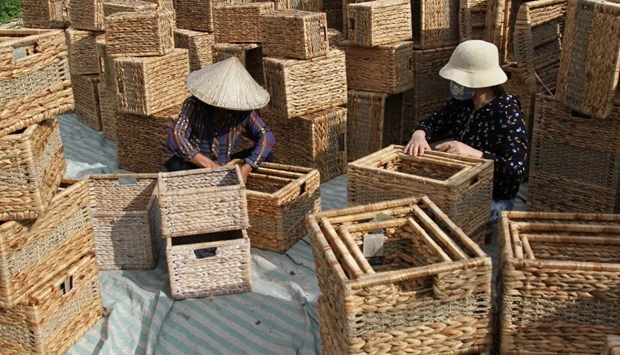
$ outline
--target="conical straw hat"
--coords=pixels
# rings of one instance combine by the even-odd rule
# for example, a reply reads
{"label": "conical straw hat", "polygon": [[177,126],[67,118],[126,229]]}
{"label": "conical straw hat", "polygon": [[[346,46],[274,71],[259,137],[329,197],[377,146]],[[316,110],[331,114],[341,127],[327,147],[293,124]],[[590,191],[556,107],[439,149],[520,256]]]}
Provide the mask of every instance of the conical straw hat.
{"label": "conical straw hat", "polygon": [[270,99],[270,94],[256,82],[236,57],[231,58],[210,65],[197,71],[191,73],[186,80],[186,86],[189,92],[201,101],[210,105],[231,110],[241,111],[258,109],[266,106]]}

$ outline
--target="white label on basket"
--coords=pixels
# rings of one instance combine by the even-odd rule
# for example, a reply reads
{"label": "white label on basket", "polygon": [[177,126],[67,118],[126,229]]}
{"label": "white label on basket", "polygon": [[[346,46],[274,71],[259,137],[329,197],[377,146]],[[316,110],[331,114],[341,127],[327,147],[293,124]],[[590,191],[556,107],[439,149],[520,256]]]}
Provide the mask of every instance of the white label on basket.
{"label": "white label on basket", "polygon": [[26,47],[17,47],[13,49],[13,60],[16,61],[17,61],[27,56],[27,52]]}
{"label": "white label on basket", "polygon": [[371,265],[382,264],[384,253],[384,234],[375,233],[364,235],[363,242],[363,254],[368,260]]}

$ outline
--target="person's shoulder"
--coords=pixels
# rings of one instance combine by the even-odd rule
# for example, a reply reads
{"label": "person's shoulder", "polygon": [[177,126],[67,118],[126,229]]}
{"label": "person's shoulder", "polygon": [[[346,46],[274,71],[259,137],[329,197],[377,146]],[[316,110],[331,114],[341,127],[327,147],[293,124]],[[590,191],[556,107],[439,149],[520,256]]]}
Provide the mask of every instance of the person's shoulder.
{"label": "person's shoulder", "polygon": [[498,102],[503,106],[516,106],[521,107],[521,104],[519,96],[511,93],[505,93],[500,96],[499,95]]}

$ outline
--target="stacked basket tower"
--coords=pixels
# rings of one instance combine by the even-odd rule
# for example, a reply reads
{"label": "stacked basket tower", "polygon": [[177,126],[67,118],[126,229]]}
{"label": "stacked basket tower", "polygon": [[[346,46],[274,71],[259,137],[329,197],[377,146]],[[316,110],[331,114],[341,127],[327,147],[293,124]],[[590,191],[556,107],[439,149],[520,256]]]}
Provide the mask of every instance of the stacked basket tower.
{"label": "stacked basket tower", "polygon": [[[63,181],[66,165],[57,116],[73,108],[67,48],[63,31],[59,29],[28,29],[0,31],[0,151],[0,330],[0,349],[13,353],[62,353],[76,341],[101,317],[103,310],[99,287],[98,270],[93,251],[93,228],[88,209],[88,190],[85,182]],[[44,17],[37,19],[31,12],[33,4],[24,1],[26,23],[50,27],[64,25]]]}

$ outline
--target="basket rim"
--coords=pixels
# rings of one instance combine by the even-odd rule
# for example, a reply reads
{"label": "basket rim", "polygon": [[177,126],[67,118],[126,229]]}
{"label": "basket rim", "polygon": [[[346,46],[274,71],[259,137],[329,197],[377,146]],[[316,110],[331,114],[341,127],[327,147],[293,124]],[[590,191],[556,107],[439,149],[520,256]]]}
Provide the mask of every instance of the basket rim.
{"label": "basket rim", "polygon": [[26,44],[30,42],[35,42],[42,39],[49,37],[60,36],[64,36],[64,30],[58,29],[0,29],[0,36],[15,37],[15,39],[11,40],[4,41],[0,41],[0,48],[12,46],[17,45],[21,45]]}

